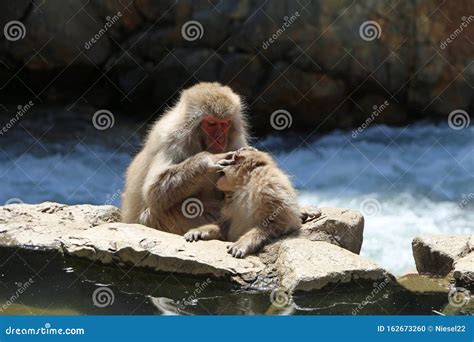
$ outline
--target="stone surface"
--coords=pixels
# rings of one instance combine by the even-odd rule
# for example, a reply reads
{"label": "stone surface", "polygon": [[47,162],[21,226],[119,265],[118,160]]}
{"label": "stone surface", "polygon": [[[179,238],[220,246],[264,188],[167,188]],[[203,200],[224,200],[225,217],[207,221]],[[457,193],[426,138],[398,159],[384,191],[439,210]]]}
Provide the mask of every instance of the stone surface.
{"label": "stone surface", "polygon": [[277,265],[281,273],[281,285],[285,288],[296,290],[308,291],[321,289],[331,283],[347,283],[357,280],[366,280],[377,281],[385,278],[389,275],[381,268],[374,263],[358,255],[333,245],[323,242],[314,242],[304,239],[292,239],[282,241]]}
{"label": "stone surface", "polygon": [[[384,279],[389,275],[382,269],[373,263],[337,245],[356,250],[360,248],[363,224],[361,215],[351,210],[323,208],[321,219],[307,223],[300,234],[286,237],[269,245],[257,256],[250,256],[244,259],[235,259],[226,253],[227,242],[217,241],[201,241],[194,243],[188,243],[180,236],[159,231],[144,226],[119,223],[120,214],[118,209],[112,206],[102,206],[84,205],[68,206],[56,203],[46,202],[38,205],[16,204],[0,207],[0,248],[13,247],[18,248],[55,250],[70,255],[97,261],[106,264],[127,264],[155,271],[178,273],[199,276],[209,276],[230,281],[245,287],[262,289],[284,286],[291,290],[317,290],[331,284],[351,282],[355,280],[367,280],[372,281]],[[357,237],[357,242],[349,242],[349,236]]]}
{"label": "stone surface", "polygon": [[467,235],[424,235],[415,238],[412,243],[413,254],[418,272],[421,273],[427,273],[439,275],[445,275],[452,271],[457,260],[471,252],[472,248],[472,244],[471,239],[474,237]]}
{"label": "stone surface", "polygon": [[[318,218],[305,224],[297,235],[315,241],[320,240],[321,232],[324,232],[332,238],[336,244],[354,253],[359,254],[363,243],[364,217],[358,212],[352,209],[330,208],[320,208],[322,215]],[[302,207],[307,209],[310,213],[310,207]]]}

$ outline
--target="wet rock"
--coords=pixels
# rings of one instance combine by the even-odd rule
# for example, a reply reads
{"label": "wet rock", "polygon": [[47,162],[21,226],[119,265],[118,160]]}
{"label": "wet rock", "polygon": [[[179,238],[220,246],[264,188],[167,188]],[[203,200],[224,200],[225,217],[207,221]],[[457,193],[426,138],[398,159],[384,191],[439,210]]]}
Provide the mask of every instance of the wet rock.
{"label": "wet rock", "polygon": [[467,255],[459,259],[455,262],[453,275],[456,281],[456,283],[462,286],[466,286],[470,288],[474,287],[474,253],[470,253]]}
{"label": "wet rock", "polygon": [[136,224],[119,223],[120,217],[119,210],[112,206],[77,205],[71,206],[56,203],[46,202],[38,205],[16,204],[0,207],[0,248],[17,248],[55,250],[66,254],[100,262],[104,264],[125,264],[160,272],[166,272],[223,279],[247,288],[265,289],[282,286],[291,291],[299,290],[306,291],[317,290],[331,284],[361,282],[382,280],[392,276],[372,262],[350,251],[358,252],[362,243],[363,219],[360,214],[352,210],[321,208],[322,216],[318,219],[305,224],[301,232],[278,240],[268,246],[257,256],[250,256],[243,259],[235,259],[225,252],[228,242],[218,241],[201,241],[188,244],[181,236],[160,231]]}
{"label": "wet rock", "polygon": [[454,269],[455,262],[472,251],[472,236],[466,235],[423,235],[415,238],[412,243],[413,254],[418,272],[421,273],[427,273],[439,275],[446,275]]}

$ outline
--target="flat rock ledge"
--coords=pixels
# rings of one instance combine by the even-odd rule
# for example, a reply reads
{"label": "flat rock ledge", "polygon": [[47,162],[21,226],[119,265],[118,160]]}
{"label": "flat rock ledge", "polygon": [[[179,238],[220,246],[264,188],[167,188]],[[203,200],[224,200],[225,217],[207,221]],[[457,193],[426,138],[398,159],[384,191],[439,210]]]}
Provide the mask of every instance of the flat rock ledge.
{"label": "flat rock ledge", "polygon": [[457,285],[467,286],[472,288],[474,285],[474,235],[423,235],[415,238],[412,243],[413,253],[417,269],[419,273],[426,273],[434,275],[445,276],[452,272]]}
{"label": "flat rock ledge", "polygon": [[203,241],[188,243],[180,236],[163,232],[140,225],[120,223],[120,210],[112,206],[77,205],[73,206],[49,202],[36,205],[14,204],[0,207],[0,249],[12,248],[50,250],[107,264],[128,265],[160,272],[168,272],[198,276],[212,277],[233,282],[245,288],[260,289],[284,288],[290,291],[300,290],[305,291],[317,290],[331,284],[357,282],[357,287],[365,281],[371,283],[389,278],[394,279],[392,275],[374,263],[358,255],[362,244],[364,220],[361,214],[354,210],[333,208],[321,208],[322,216],[305,224],[298,233],[281,239],[268,246],[257,256],[250,256],[244,259],[236,259],[225,253],[228,242],[216,241]]}

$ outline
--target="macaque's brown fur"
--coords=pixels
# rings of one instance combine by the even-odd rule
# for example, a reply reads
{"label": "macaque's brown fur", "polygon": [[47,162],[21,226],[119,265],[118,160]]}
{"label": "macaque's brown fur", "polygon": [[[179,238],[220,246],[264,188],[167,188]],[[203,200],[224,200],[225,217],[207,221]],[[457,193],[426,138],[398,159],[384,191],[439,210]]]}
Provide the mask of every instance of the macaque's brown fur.
{"label": "macaque's brown fur", "polygon": [[[225,157],[225,154],[213,154],[206,152],[208,148],[205,133],[199,128],[204,117],[209,116],[219,119],[230,119],[230,127],[228,133],[227,144],[223,152],[236,150],[247,145],[247,125],[242,110],[241,98],[229,88],[218,83],[200,83],[184,91],[175,106],[166,111],[163,116],[156,121],[146,139],[143,147],[131,163],[126,174],[125,190],[122,199],[122,220],[128,223],[140,223],[161,230],[182,235],[192,228],[219,220],[224,195],[214,187],[217,177],[216,161]],[[192,218],[184,216],[182,205],[188,199],[198,200],[202,205],[203,213]]]}
{"label": "macaque's brown fur", "polygon": [[226,193],[225,205],[222,210],[222,219],[216,224],[209,224],[189,231],[185,236],[187,241],[219,239],[236,242],[228,247],[228,252],[234,256],[240,258],[258,251],[271,240],[299,229],[302,225],[300,209],[297,200],[297,195],[287,175],[281,171],[271,157],[267,153],[248,149],[236,152],[231,163],[227,160],[221,161],[225,165],[222,171],[224,175],[217,181],[217,187]]}

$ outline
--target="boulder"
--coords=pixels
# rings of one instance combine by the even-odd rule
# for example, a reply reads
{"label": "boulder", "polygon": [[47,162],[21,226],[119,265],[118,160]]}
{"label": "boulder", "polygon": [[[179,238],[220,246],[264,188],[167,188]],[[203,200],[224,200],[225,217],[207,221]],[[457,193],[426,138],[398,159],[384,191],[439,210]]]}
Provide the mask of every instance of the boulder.
{"label": "boulder", "polygon": [[471,236],[467,235],[423,235],[415,238],[412,243],[412,248],[417,270],[420,273],[427,273],[439,275],[446,275],[454,269],[455,262],[469,253],[472,249]]}
{"label": "boulder", "polygon": [[305,224],[300,232],[283,238],[269,245],[257,256],[249,256],[243,259],[235,259],[226,253],[226,246],[230,243],[216,240],[188,243],[181,236],[160,231],[140,225],[120,223],[120,211],[112,206],[77,205],[69,206],[57,203],[46,202],[38,205],[14,204],[0,207],[0,248],[16,248],[50,250],[107,264],[125,264],[154,271],[216,278],[229,281],[245,288],[264,289],[283,287],[291,291],[300,290],[304,291],[317,290],[332,284],[357,282],[358,286],[365,280],[372,282],[393,277],[372,262],[358,255],[362,241],[363,217],[351,209],[321,208],[322,216]]}
{"label": "boulder", "polygon": [[474,253],[470,253],[467,255],[459,259],[455,262],[453,275],[455,279],[457,284],[462,285],[460,286],[474,287]]}
{"label": "boulder", "polygon": [[390,276],[381,268],[374,263],[363,257],[357,255],[346,250],[325,242],[314,242],[304,239],[287,239],[282,241],[278,261],[278,267],[280,271],[281,286],[288,289],[306,291],[322,289],[330,283],[348,283],[354,280],[369,280],[375,282]]}

